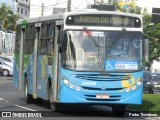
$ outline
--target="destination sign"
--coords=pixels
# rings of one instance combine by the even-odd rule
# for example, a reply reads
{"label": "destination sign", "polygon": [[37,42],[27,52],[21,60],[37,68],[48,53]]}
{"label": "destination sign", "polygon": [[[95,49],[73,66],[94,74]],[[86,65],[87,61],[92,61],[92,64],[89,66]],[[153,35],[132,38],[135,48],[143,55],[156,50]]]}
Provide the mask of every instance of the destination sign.
{"label": "destination sign", "polygon": [[68,16],[66,22],[67,25],[77,25],[94,26],[98,26],[119,27],[141,27],[141,22],[139,18],[127,16],[121,15],[106,15],[102,14],[100,15],[76,15]]}

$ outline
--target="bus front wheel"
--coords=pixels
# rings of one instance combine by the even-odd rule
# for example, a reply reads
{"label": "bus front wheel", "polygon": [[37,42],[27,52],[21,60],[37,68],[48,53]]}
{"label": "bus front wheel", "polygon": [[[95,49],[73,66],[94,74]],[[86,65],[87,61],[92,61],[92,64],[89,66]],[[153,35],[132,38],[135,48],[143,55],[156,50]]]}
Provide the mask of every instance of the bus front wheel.
{"label": "bus front wheel", "polygon": [[113,105],[112,106],[112,111],[115,116],[123,116],[126,110],[126,105],[121,104],[123,105],[117,104]]}
{"label": "bus front wheel", "polygon": [[33,99],[32,95],[28,94],[28,82],[27,77],[25,77],[24,90],[24,95],[26,103],[31,103]]}

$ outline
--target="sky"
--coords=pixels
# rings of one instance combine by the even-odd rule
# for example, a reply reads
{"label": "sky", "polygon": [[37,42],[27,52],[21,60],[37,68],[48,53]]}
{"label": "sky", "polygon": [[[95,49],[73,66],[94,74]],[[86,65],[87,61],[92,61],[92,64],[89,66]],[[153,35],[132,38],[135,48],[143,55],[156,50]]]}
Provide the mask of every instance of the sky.
{"label": "sky", "polygon": [[[33,17],[40,16],[41,14],[41,7],[43,2],[45,7],[44,10],[44,16],[47,15],[51,15],[53,11],[52,9],[55,8],[66,8],[67,6],[67,0],[31,0],[31,8],[30,15],[31,19]],[[71,3],[72,11],[76,11],[78,9],[76,8],[82,9],[86,8],[87,5],[92,4],[93,4],[94,0],[72,0],[72,5]]]}
{"label": "sky", "polygon": [[[31,0],[31,7],[30,14],[30,18],[41,16],[41,7],[43,2],[44,4],[44,16],[49,15],[51,15],[53,11],[53,8],[66,8],[67,6],[67,0]],[[151,13],[152,9],[152,7],[158,7],[156,8],[160,7],[160,0],[138,0],[137,3],[138,6],[143,7],[147,7],[149,12]],[[72,2],[71,7],[72,5],[72,11],[76,11],[78,9],[82,9],[86,8],[87,5],[95,3],[94,2],[94,0],[71,0]]]}
{"label": "sky", "polygon": [[138,0],[137,5],[141,7],[145,7],[148,8],[148,12],[152,13],[150,12],[152,12],[152,7],[159,8],[160,8],[160,0]]}

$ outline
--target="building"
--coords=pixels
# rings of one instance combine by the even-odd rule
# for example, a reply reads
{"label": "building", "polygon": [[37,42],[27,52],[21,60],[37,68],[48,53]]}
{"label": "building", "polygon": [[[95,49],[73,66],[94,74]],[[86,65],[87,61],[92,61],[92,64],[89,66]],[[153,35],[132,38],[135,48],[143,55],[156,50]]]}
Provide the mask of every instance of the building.
{"label": "building", "polygon": [[15,12],[15,0],[0,0],[0,7],[2,3],[4,3],[11,8],[12,11]]}
{"label": "building", "polygon": [[16,7],[17,11],[17,12],[21,18],[29,18],[30,12],[30,0],[16,0],[17,4],[17,9]]}

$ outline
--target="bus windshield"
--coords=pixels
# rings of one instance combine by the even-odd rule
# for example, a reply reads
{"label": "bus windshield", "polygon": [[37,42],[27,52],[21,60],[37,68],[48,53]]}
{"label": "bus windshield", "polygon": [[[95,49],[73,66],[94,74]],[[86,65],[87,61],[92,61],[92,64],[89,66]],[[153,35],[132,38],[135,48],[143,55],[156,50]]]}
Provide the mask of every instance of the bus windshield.
{"label": "bus windshield", "polygon": [[119,31],[90,31],[86,30],[78,31],[73,31],[69,30],[71,31],[66,31],[64,35],[64,40],[62,60],[63,67],[68,69],[80,71],[129,71],[138,70],[142,69],[141,56],[142,58],[141,51],[141,47],[142,34],[141,32]]}

